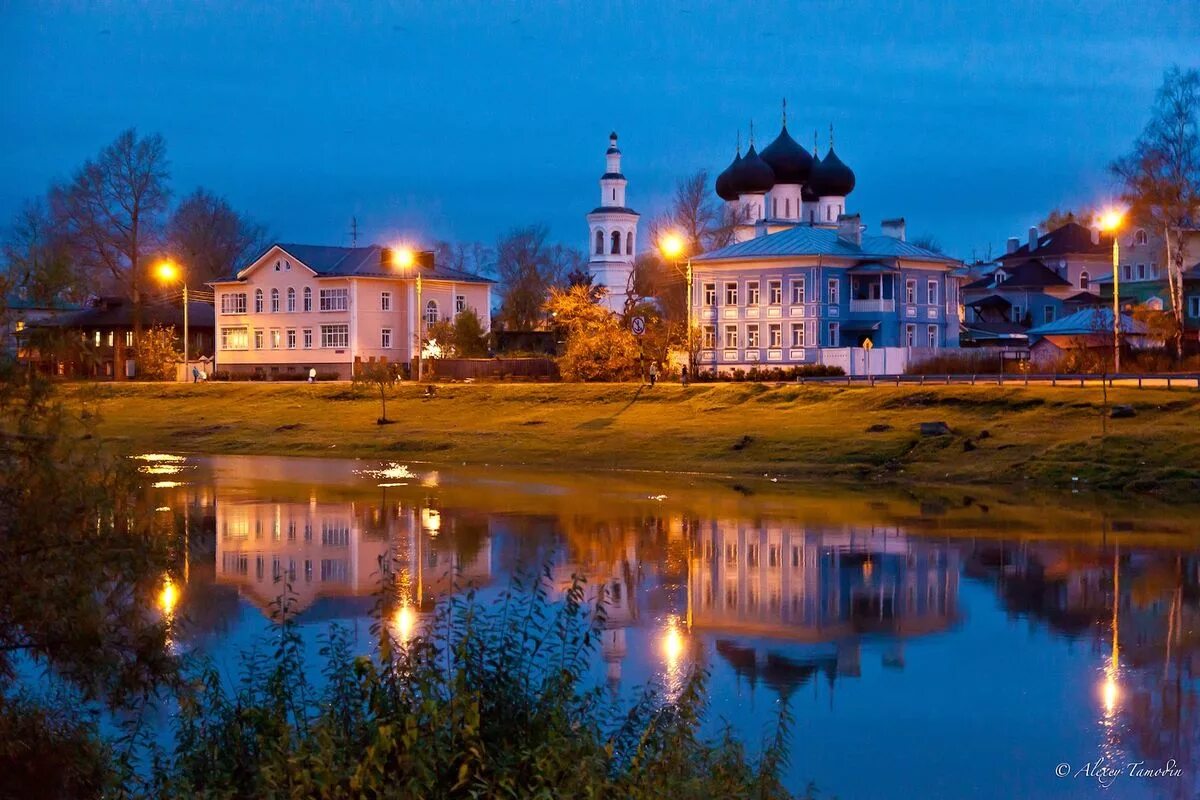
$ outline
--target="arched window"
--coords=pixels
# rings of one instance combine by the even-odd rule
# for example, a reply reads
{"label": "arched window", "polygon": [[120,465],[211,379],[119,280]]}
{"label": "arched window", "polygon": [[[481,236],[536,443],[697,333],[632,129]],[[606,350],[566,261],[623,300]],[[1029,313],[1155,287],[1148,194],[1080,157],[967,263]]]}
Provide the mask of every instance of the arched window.
{"label": "arched window", "polygon": [[1090,280],[1090,276],[1088,271],[1085,270],[1080,273],[1079,280],[1079,288],[1085,291],[1089,289]]}
{"label": "arched window", "polygon": [[611,235],[611,254],[620,254],[621,248],[621,237],[619,231],[613,231]]}
{"label": "arched window", "polygon": [[1143,245],[1147,244],[1148,239],[1146,231],[1143,229],[1138,229],[1135,234],[1134,240],[1136,245]]}
{"label": "arched window", "polygon": [[431,300],[426,304],[425,313],[425,323],[428,325],[432,325],[438,322],[438,306],[436,300]]}
{"label": "arched window", "polygon": [[785,198],[785,217],[789,218],[791,217],[790,206],[790,198]]}
{"label": "arched window", "polygon": [[287,302],[286,308],[288,312],[295,312],[296,308],[296,297],[295,288],[289,287],[286,294]]}
{"label": "arched window", "polygon": [[306,313],[312,310],[312,292],[310,287],[305,287],[303,291],[303,309]]}
{"label": "arched window", "polygon": [[256,313],[262,313],[264,309],[264,297],[261,289],[255,289],[255,296],[254,309]]}
{"label": "arched window", "polygon": [[280,298],[278,289],[272,288],[270,295],[270,308],[271,312],[278,312],[280,308]]}
{"label": "arched window", "polygon": [[604,233],[601,229],[596,231],[595,251],[596,255],[603,254],[604,250]]}
{"label": "arched window", "polygon": [[633,234],[631,231],[626,233],[626,255],[633,255]]}

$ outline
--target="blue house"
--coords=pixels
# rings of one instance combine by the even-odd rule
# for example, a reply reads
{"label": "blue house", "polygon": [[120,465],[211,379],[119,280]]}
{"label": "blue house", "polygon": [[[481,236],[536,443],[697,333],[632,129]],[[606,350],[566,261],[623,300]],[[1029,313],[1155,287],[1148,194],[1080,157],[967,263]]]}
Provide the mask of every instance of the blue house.
{"label": "blue house", "polygon": [[760,226],[761,234],[693,258],[692,318],[702,340],[697,368],[722,372],[759,366],[782,367],[815,363],[835,363],[824,351],[868,346],[875,348],[933,349],[958,346],[960,324],[957,274],[961,262],[905,241],[903,220],[884,224],[885,235],[864,236],[859,216],[842,214],[836,227],[799,223],[771,232]]}

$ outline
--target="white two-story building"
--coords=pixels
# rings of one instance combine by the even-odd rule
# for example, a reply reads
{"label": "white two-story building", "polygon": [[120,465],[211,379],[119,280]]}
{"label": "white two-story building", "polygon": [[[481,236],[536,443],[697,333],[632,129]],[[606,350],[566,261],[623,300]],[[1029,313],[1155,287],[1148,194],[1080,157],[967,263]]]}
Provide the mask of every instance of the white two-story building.
{"label": "white two-story building", "polygon": [[356,364],[377,361],[411,363],[417,356],[422,332],[436,322],[452,319],[469,308],[479,317],[486,331],[490,326],[491,280],[429,263],[397,267],[392,249],[378,246],[351,247],[275,244],[232,278],[211,282],[215,296],[216,359],[218,370],[276,377],[315,370],[323,377],[352,378]]}

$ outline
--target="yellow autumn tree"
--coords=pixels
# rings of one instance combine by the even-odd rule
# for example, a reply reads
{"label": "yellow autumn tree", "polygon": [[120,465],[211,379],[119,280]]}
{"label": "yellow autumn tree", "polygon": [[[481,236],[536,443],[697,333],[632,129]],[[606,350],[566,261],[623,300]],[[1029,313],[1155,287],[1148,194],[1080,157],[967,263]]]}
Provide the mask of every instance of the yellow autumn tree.
{"label": "yellow autumn tree", "polygon": [[553,289],[545,306],[554,327],[565,335],[565,349],[557,361],[562,378],[569,381],[615,381],[632,379],[637,375],[639,352],[638,344],[632,333],[622,325],[619,316],[600,304],[605,291],[582,285],[577,285],[564,289]]}

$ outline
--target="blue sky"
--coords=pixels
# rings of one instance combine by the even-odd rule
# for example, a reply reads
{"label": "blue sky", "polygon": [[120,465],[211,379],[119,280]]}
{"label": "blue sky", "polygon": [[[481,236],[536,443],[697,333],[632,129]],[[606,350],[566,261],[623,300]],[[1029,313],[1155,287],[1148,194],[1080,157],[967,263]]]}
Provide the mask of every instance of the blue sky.
{"label": "blue sky", "polygon": [[1128,147],[1140,129],[1166,66],[1200,66],[1200,4],[1168,1],[1063,3],[1002,2],[623,3],[175,4],[54,4],[0,2],[0,219],[71,170],[128,126],[167,137],[177,195],[204,184],[265,223],[282,240],[348,245],[350,218],[357,215],[361,241],[448,238],[491,241],[512,226],[547,223],[554,239],[583,248],[587,232],[583,217],[596,203],[607,132],[620,131],[631,205],[647,215],[661,210],[677,178],[704,166],[714,176],[731,160],[736,132],[754,120],[760,146],[778,132],[780,97],[788,97],[789,129],[804,144],[834,123],[838,154],[857,172],[858,187],[847,204],[875,231],[881,218],[904,215],[911,235],[931,234],[964,259],[1023,231],[1053,206],[1082,206],[1115,194],[1105,165]]}

